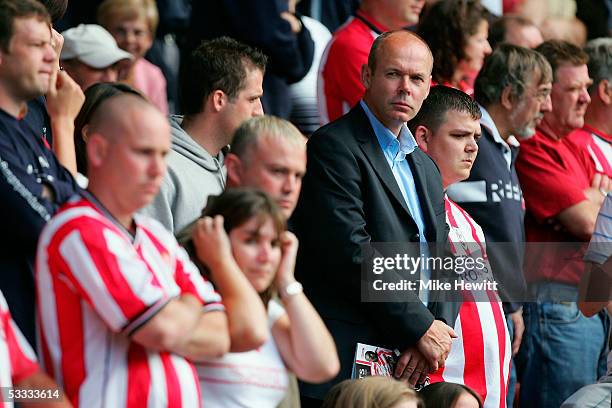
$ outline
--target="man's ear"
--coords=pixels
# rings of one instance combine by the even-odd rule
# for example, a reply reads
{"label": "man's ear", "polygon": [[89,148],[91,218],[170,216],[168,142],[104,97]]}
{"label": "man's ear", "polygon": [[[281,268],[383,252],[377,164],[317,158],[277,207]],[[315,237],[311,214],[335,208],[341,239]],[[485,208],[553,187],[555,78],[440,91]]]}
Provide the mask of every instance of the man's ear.
{"label": "man's ear", "polygon": [[99,167],[105,161],[107,154],[109,145],[109,141],[98,133],[88,134],[88,140],[86,144],[87,160],[88,166],[95,167]]}
{"label": "man's ear", "polygon": [[423,125],[418,125],[414,132],[413,136],[414,136],[417,143],[421,149],[426,152],[428,151],[428,142],[430,141],[431,133],[427,127]]}
{"label": "man's ear", "polygon": [[232,153],[228,153],[225,158],[224,163],[226,167],[227,175],[227,182],[228,186],[238,186],[242,185],[242,175],[243,167],[241,159],[236,155]]}
{"label": "man's ear", "polygon": [[210,99],[212,109],[216,112],[218,112],[222,110],[228,102],[228,98],[227,96],[223,91],[219,90],[214,90],[209,97]]}
{"label": "man's ear", "polygon": [[431,88],[432,78],[431,74],[428,78],[427,85],[426,83],[427,89],[424,99],[426,99],[429,95]]}
{"label": "man's ear", "polygon": [[597,92],[600,99],[607,105],[608,105],[612,104],[612,84],[606,79],[602,79],[597,85]]}
{"label": "man's ear", "polygon": [[508,110],[512,110],[514,106],[513,105],[513,98],[512,91],[510,86],[506,86],[502,91],[502,92],[500,96],[500,103],[504,108]]}
{"label": "man's ear", "polygon": [[371,81],[371,77],[372,73],[368,65],[367,64],[363,64],[361,68],[361,79],[363,86],[364,84],[365,89],[369,89],[370,87]]}
{"label": "man's ear", "polygon": [[81,136],[82,140],[86,143],[88,142],[89,134],[89,124],[85,124],[81,130]]}

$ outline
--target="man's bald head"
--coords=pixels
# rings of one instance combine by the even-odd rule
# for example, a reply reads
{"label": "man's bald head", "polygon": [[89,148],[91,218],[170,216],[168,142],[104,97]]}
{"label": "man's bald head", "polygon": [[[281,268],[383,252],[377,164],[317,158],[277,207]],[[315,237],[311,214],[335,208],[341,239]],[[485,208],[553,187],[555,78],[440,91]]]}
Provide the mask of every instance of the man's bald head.
{"label": "man's bald head", "polygon": [[362,67],[362,83],[365,89],[363,100],[369,109],[379,121],[393,133],[398,136],[403,125],[415,116],[429,92],[433,63],[432,53],[426,43],[419,37],[413,33],[403,30],[384,33],[375,40],[370,52],[368,64]]}
{"label": "man's bald head", "polygon": [[110,98],[103,102],[91,120],[87,146],[89,189],[105,206],[113,214],[122,214],[129,218],[136,211],[151,202],[158,191],[166,170],[165,156],[170,151],[170,128],[167,120],[163,114],[147,101],[137,96],[129,94],[122,94]]}
{"label": "man's bald head", "polygon": [[377,37],[372,46],[368,58],[368,66],[373,73],[374,73],[380,54],[386,52],[389,48],[400,47],[405,47],[420,46],[427,50],[427,54],[429,55],[431,67],[433,67],[433,55],[426,42],[419,36],[411,31],[403,30],[395,30],[386,32]]}
{"label": "man's bald head", "polygon": [[113,142],[125,132],[130,131],[138,131],[135,128],[141,125],[139,118],[146,118],[147,121],[153,121],[157,123],[165,123],[161,126],[168,126],[167,121],[162,113],[149,102],[141,97],[130,94],[120,94],[109,98],[103,102],[92,116],[90,120],[88,133],[91,135],[95,133],[99,134],[109,141]]}

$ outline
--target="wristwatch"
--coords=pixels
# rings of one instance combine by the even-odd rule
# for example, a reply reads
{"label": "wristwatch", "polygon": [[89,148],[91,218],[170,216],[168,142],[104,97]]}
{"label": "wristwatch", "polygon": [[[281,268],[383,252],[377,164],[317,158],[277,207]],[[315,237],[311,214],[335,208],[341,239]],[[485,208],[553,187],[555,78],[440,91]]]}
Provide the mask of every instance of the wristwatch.
{"label": "wristwatch", "polygon": [[284,287],[284,288],[281,292],[281,298],[288,298],[303,292],[303,287],[301,283],[297,281],[295,281]]}

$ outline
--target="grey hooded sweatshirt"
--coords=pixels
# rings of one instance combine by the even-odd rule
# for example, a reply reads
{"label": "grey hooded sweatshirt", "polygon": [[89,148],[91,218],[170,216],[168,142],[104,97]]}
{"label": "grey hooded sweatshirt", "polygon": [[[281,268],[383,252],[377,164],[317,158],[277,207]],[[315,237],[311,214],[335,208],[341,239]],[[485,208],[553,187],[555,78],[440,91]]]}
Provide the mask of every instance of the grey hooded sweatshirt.
{"label": "grey hooded sweatshirt", "polygon": [[224,152],[219,152],[218,159],[214,157],[190,137],[181,126],[182,116],[171,116],[170,120],[172,140],[172,148],[167,157],[167,171],[159,192],[151,204],[141,210],[142,213],[156,219],[172,232],[176,234],[200,215],[210,195],[219,195],[225,188],[226,170],[224,164]]}

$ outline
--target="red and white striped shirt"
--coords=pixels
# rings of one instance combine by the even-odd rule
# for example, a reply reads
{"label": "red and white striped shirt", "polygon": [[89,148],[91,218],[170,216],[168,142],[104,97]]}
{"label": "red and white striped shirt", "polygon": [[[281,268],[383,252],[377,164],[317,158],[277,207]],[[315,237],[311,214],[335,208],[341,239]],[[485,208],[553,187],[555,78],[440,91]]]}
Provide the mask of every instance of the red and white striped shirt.
{"label": "red and white striped shirt", "polygon": [[7,303],[1,291],[0,293],[0,408],[11,408],[14,406],[12,402],[2,402],[8,399],[8,395],[2,395],[3,390],[7,390],[39,370],[35,355],[29,344],[15,323],[11,318]]}
{"label": "red and white striped shirt", "polygon": [[595,167],[596,171],[612,177],[612,136],[587,125],[584,125],[583,129],[578,129],[572,132],[568,137],[564,138],[570,145],[574,145],[581,149],[586,149]]}
{"label": "red and white striped shirt", "polygon": [[136,232],[133,238],[92,202],[82,197],[75,197],[58,212],[41,232],[36,262],[36,280],[43,360],[45,368],[63,388],[75,407],[200,407],[199,383],[194,366],[182,357],[171,353],[148,350],[130,339],[130,335],[163,308],[169,300],[183,294],[192,294],[203,303],[204,311],[223,310],[221,299],[210,283],[205,281],[172,235],[157,222],[144,216],[135,215]]}
{"label": "red and white striped shirt", "polygon": [[[432,383],[443,381],[465,384],[478,393],[484,401],[484,407],[506,407],[506,399],[511,357],[511,344],[501,303],[496,293],[491,291],[485,292],[490,301],[475,301],[475,296],[482,296],[483,292],[477,293],[463,292],[464,299],[454,326],[455,331],[459,337],[453,340],[450,353],[444,367],[429,377]],[[483,230],[463,209],[445,196],[446,219],[450,227],[449,238],[454,256],[481,257],[486,260],[486,245]],[[487,272],[479,272],[480,276],[475,280],[490,279],[490,268],[487,261]]]}

